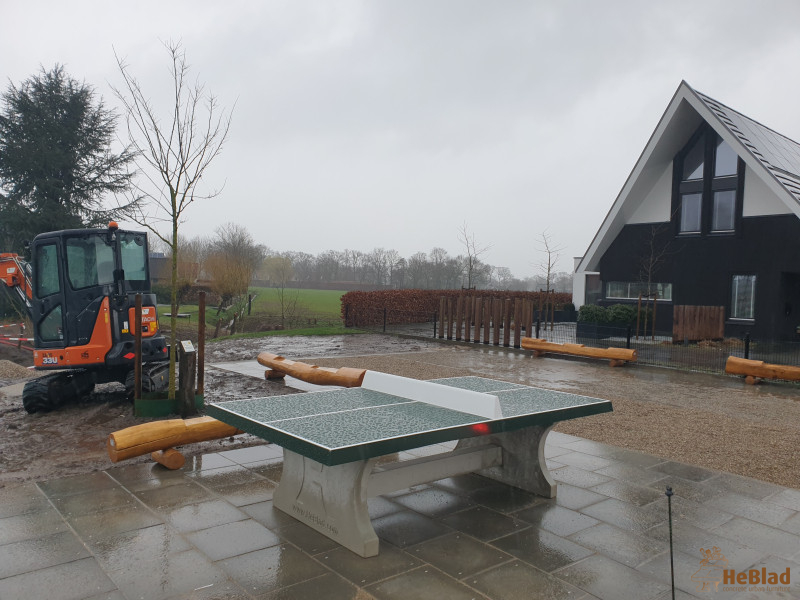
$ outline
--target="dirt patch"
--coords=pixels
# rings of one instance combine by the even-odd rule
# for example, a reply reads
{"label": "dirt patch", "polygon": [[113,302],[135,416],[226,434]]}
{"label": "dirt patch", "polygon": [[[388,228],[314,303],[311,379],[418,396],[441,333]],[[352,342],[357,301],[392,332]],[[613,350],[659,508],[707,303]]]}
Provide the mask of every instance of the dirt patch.
{"label": "dirt patch", "polygon": [[[259,352],[266,351],[325,366],[366,368],[421,379],[474,374],[613,400],[615,412],[558,424],[557,430],[617,446],[643,451],[669,459],[747,476],[800,489],[800,473],[796,468],[796,450],[800,445],[800,388],[794,385],[770,383],[759,386],[746,386],[741,379],[632,366],[610,370],[606,362],[548,358],[532,359],[530,354],[476,346],[455,346],[371,334],[317,338],[284,337],[218,341],[207,345],[207,365],[242,360],[254,360]],[[21,385],[0,390],[0,455],[0,486],[105,469],[111,466],[104,447],[108,433],[149,420],[133,417],[130,404],[123,399],[121,387],[111,384],[101,387],[80,402],[52,413],[27,415],[21,405]],[[206,374],[206,398],[215,401],[296,392],[281,382],[235,374],[208,366]],[[263,443],[253,436],[241,436],[180,448],[188,456]],[[141,457],[131,462],[148,462],[150,457]]]}

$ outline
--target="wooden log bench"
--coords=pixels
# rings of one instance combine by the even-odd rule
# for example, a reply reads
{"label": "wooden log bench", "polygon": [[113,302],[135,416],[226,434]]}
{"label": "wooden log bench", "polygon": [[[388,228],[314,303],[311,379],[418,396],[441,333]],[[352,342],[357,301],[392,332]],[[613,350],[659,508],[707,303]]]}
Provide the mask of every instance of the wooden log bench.
{"label": "wooden log bench", "polygon": [[766,363],[763,361],[746,359],[733,356],[729,356],[726,362],[725,372],[729,374],[745,376],[746,383],[751,384],[757,383],[762,379],[779,379],[791,381],[800,381],[800,367]]}
{"label": "wooden log bench", "polygon": [[635,362],[637,358],[637,351],[633,349],[617,348],[601,348],[587,347],[582,344],[560,343],[549,342],[543,339],[525,337],[521,338],[521,347],[533,351],[534,355],[538,357],[548,353],[564,354],[568,355],[592,358],[601,358],[608,359],[611,367],[623,366],[626,362]]}

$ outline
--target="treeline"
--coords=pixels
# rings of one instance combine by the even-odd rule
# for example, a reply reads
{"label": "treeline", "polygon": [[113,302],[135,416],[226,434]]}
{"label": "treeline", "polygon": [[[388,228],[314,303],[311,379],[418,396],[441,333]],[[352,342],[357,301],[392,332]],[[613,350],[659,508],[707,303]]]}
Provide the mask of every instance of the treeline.
{"label": "treeline", "polygon": [[[369,252],[350,249],[325,251],[316,255],[299,251],[277,252],[255,242],[246,228],[231,222],[219,227],[211,238],[179,239],[179,278],[185,284],[198,280],[211,280],[222,297],[238,294],[254,283],[274,287],[286,288],[299,284],[305,287],[354,283],[378,289],[497,289],[519,291],[541,291],[572,292],[572,274],[551,271],[548,279],[546,270],[525,278],[516,278],[507,267],[496,267],[463,255],[452,256],[445,249],[437,247],[428,252],[418,252],[406,258],[394,249],[376,248]],[[156,251],[160,250],[169,257],[169,247],[154,247]]]}
{"label": "treeline", "polygon": [[[445,249],[437,247],[428,252],[418,252],[406,258],[393,249],[376,248],[369,252],[349,249],[341,250],[329,250],[316,255],[297,251],[278,253],[268,252],[262,267],[254,276],[258,279],[279,285],[283,280],[280,273],[276,275],[274,266],[277,260],[285,260],[291,267],[291,281],[306,283],[321,283],[352,282],[374,286],[378,288],[405,289],[459,289],[469,287],[468,258],[462,255],[452,256]],[[524,291],[535,291],[548,289],[546,276],[537,274],[524,278],[516,278],[507,267],[497,267],[473,259],[472,286],[481,289],[500,289]],[[551,275],[549,289],[564,292],[571,291],[572,283],[571,274],[559,272]]]}

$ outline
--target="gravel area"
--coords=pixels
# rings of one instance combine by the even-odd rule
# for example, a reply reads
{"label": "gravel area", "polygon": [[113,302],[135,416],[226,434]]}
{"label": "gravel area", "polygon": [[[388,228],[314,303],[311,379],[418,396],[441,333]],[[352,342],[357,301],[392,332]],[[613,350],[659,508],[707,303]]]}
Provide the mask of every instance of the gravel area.
{"label": "gravel area", "polygon": [[[613,400],[614,412],[558,424],[556,430],[621,447],[642,451],[676,461],[716,469],[800,489],[800,474],[795,459],[800,442],[800,386],[770,382],[752,387],[739,378],[690,373],[637,366],[610,368],[605,361],[572,360],[565,358],[535,358],[525,353],[480,346],[460,346],[374,335],[359,335],[324,338],[269,338],[219,341],[207,345],[207,365],[238,360],[254,360],[259,352],[268,351],[323,366],[364,368],[421,379],[469,375],[478,375]],[[47,414],[28,415],[22,410],[19,385],[2,389],[4,384],[22,382],[31,372],[18,365],[0,361],[0,485],[104,469],[112,466],[105,453],[105,439],[110,432],[147,420],[132,417],[130,407],[117,389],[104,387],[78,403]],[[206,374],[206,396],[208,400],[250,397],[293,392],[282,382],[238,375],[209,367]],[[188,456],[261,442],[249,435],[181,448]]]}

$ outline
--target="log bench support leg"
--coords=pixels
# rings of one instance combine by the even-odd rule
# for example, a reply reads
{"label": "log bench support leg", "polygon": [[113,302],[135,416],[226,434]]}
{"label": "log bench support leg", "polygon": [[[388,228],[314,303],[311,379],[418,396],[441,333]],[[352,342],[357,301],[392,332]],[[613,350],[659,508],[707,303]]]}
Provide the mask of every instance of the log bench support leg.
{"label": "log bench support leg", "polygon": [[327,466],[288,450],[284,449],[283,473],[273,498],[274,506],[361,556],[369,557],[378,555],[379,540],[371,524],[367,504],[368,483],[376,459],[372,459],[333,466]]}
{"label": "log bench support leg", "polygon": [[481,475],[521,489],[548,498],[556,498],[557,485],[547,469],[544,452],[546,437],[553,426],[545,427],[531,427],[518,430],[460,440],[456,449],[489,443],[502,446],[502,464],[475,472]]}

